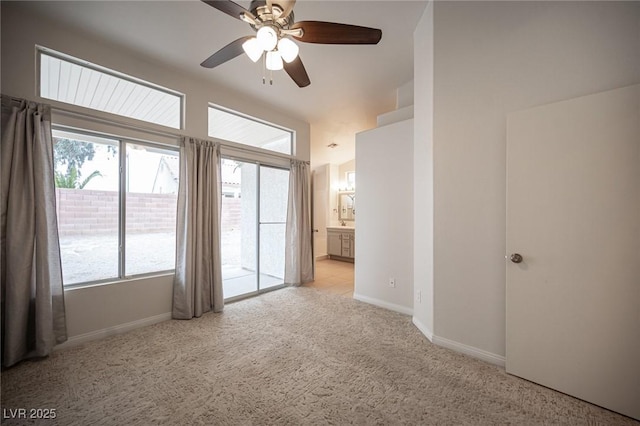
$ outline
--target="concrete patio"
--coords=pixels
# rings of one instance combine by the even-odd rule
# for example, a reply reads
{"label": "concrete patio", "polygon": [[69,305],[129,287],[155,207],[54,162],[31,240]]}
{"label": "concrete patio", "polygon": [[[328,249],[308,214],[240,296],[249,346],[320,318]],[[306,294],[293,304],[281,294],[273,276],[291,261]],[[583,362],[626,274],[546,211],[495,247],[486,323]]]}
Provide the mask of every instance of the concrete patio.
{"label": "concrete patio", "polygon": [[[114,234],[95,234],[60,237],[64,285],[71,285],[97,281],[116,280],[118,273],[118,237]],[[126,276],[167,271],[171,271],[175,264],[175,237],[173,233],[149,233],[145,234],[131,234],[126,239]],[[224,232],[221,256],[222,261],[223,288],[225,299],[257,291],[256,271],[241,266],[239,240],[238,236],[228,234],[239,234],[239,231]],[[266,274],[260,274],[260,290],[283,284],[284,278]]]}

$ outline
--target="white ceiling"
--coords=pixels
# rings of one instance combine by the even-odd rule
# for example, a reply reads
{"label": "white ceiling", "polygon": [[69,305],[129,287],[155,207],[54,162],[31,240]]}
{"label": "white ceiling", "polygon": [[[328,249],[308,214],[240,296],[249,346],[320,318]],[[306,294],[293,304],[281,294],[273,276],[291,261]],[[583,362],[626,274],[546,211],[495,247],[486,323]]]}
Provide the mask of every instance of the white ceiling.
{"label": "white ceiling", "polygon": [[[262,85],[262,64],[254,64],[244,54],[214,69],[201,68],[199,64],[213,53],[235,39],[254,33],[247,23],[232,18],[200,1],[191,0],[171,1],[95,1],[29,2],[24,5],[63,23],[92,33],[111,42],[125,45],[147,57],[204,77],[235,90],[270,103],[294,116],[310,123],[312,127],[312,143],[326,151],[312,149],[312,155],[319,157],[334,155],[341,158],[312,158],[316,164],[332,161],[339,164],[353,157],[354,134],[375,125],[375,116],[395,108],[395,89],[413,79],[413,32],[425,6],[426,1],[335,1],[299,0],[294,7],[295,20],[314,20],[336,22],[379,28],[383,31],[382,41],[376,46],[326,45],[300,43],[300,54],[311,80],[311,86],[299,89],[282,70],[274,73],[274,86]],[[332,152],[325,146],[332,142],[347,146]],[[247,9],[250,1],[236,1]]]}

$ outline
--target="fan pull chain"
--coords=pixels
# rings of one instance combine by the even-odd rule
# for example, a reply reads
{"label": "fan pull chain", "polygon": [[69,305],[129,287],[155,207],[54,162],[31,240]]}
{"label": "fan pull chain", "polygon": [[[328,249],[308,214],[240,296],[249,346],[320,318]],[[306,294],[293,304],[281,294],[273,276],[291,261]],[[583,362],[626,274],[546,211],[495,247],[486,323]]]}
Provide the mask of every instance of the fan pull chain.
{"label": "fan pull chain", "polygon": [[[267,72],[266,61],[266,54],[262,55],[263,68],[263,72],[262,81],[263,85],[267,84],[266,83],[266,76]],[[270,85],[273,85],[273,70],[268,70],[269,72],[269,81]]]}

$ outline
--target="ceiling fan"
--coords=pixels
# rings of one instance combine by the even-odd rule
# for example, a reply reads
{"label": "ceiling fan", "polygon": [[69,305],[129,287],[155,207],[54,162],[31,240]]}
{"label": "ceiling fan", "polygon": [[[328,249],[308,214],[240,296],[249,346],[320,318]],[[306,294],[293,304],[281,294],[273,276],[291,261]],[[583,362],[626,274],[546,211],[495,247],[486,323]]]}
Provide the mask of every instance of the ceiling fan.
{"label": "ceiling fan", "polygon": [[284,69],[299,87],[307,87],[310,83],[309,76],[298,54],[299,48],[292,38],[301,42],[325,44],[377,44],[383,35],[380,29],[337,23],[317,21],[305,21],[295,22],[293,10],[296,0],[252,0],[249,10],[229,0],[201,0],[205,3],[231,16],[247,23],[256,31],[256,35],[242,37],[225,46],[201,63],[202,67],[213,68],[241,55],[244,51],[254,63],[263,57],[266,70],[273,71]]}

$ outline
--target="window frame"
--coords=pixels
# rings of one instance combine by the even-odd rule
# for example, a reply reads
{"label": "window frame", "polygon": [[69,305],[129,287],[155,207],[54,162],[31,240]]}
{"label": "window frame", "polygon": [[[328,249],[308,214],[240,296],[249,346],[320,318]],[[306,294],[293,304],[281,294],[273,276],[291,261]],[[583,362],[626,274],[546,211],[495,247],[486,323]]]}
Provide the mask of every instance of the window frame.
{"label": "window frame", "polygon": [[[154,125],[176,130],[185,130],[185,94],[151,82],[84,60],[40,45],[36,45],[36,80],[35,84],[36,92],[36,96],[42,99],[76,107],[85,110],[95,111],[131,120],[142,123]],[[174,127],[125,115],[67,102],[42,96],[41,77],[42,79],[42,62],[41,58],[43,54],[66,62],[106,74],[113,77],[120,79],[174,96],[179,98],[180,111],[179,112],[179,127]]]}
{"label": "window frame", "polygon": [[[223,106],[215,103],[209,102],[207,106],[207,137],[217,139],[228,145],[235,146],[242,150],[256,150],[257,153],[286,158],[295,158],[296,136],[296,131],[273,123]],[[210,109],[214,109],[250,121],[277,129],[290,134],[289,147],[289,153],[285,153],[239,142],[220,138],[210,134],[209,121],[209,113]]]}
{"label": "window frame", "polygon": [[174,268],[138,274],[126,274],[126,199],[127,195],[126,184],[127,180],[126,149],[128,144],[145,146],[166,151],[173,151],[180,159],[180,147],[152,141],[117,135],[86,129],[81,129],[60,124],[52,123],[52,132],[56,131],[89,137],[108,139],[118,142],[118,199],[118,259],[117,276],[98,280],[84,281],[70,284],[62,283],[65,290],[105,284],[109,284],[156,276],[167,275],[175,273],[175,259]]}

